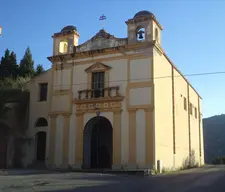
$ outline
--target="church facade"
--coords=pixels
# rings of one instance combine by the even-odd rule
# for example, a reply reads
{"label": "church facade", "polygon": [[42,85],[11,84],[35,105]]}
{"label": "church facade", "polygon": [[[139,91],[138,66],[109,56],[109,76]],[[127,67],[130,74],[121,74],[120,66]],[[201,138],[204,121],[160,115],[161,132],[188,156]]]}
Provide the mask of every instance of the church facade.
{"label": "church facade", "polygon": [[204,164],[203,137],[201,109],[201,98],[195,90],[168,57],[162,47],[161,40],[162,27],[153,14],[147,11],[140,11],[133,18],[126,21],[127,27],[127,38],[117,38],[102,29],[94,37],[82,44],[77,44],[80,36],[75,26],[68,26],[53,35],[53,55],[48,58],[52,63],[51,69],[30,81],[23,87],[30,91],[29,127],[27,135],[33,138],[32,144],[24,147],[26,154],[23,160],[25,167],[37,161],[43,161],[49,168],[98,169],[133,170],[151,168],[178,168],[184,165],[187,159],[194,156],[195,162],[201,165]]}

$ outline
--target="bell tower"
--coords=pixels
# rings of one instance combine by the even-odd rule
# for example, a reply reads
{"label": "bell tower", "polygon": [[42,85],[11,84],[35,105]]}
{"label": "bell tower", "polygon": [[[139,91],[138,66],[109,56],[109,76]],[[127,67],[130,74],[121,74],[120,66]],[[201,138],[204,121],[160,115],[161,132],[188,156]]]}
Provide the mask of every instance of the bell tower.
{"label": "bell tower", "polygon": [[73,53],[74,49],[75,48],[73,47],[78,45],[79,36],[80,36],[75,26],[65,26],[59,33],[55,33],[52,37],[54,39],[53,48],[53,55],[57,55],[64,54]]}
{"label": "bell tower", "polygon": [[147,11],[140,11],[131,19],[130,19],[127,21],[126,22],[128,30],[128,44],[135,44],[139,42],[150,42],[155,40],[157,43],[161,44],[161,32],[163,28],[162,27],[151,12]]}

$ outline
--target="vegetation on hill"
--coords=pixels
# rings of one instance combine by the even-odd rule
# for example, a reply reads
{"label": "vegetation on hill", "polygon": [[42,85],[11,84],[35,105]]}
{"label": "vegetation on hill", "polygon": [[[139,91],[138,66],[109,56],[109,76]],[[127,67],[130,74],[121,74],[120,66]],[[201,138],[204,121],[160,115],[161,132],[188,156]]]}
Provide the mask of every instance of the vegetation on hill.
{"label": "vegetation on hill", "polygon": [[219,161],[218,159],[225,156],[225,114],[221,114],[223,115],[218,115],[203,119],[204,142],[205,162],[208,163],[214,163]]}

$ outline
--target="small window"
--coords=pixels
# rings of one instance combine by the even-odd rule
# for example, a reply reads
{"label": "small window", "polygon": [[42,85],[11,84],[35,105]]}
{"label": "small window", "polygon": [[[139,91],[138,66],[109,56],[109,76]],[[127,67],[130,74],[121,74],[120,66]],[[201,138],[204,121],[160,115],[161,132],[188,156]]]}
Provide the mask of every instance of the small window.
{"label": "small window", "polygon": [[94,72],[96,73],[92,73],[92,88],[93,92],[92,93],[92,97],[95,98],[104,97],[104,79],[105,73],[103,72]]}
{"label": "small window", "polygon": [[195,106],[195,117],[197,120],[197,108]]}
{"label": "small window", "polygon": [[187,100],[185,96],[184,99],[184,110],[187,110]]}
{"label": "small window", "polygon": [[189,112],[192,116],[193,112],[193,107],[192,103],[189,103]]}
{"label": "small window", "polygon": [[48,84],[46,83],[41,83],[40,86],[40,97],[39,95],[40,99],[38,100],[43,101],[47,101],[47,92]]}

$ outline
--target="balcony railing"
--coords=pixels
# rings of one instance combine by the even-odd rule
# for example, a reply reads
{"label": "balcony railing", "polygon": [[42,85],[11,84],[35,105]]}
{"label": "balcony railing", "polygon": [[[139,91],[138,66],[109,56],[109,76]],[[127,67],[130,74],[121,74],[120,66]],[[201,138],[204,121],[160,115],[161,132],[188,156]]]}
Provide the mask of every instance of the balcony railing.
{"label": "balcony railing", "polygon": [[111,87],[100,89],[92,89],[82,90],[78,91],[78,98],[81,99],[94,99],[108,97],[115,97],[119,96],[119,86],[114,86],[116,87]]}

